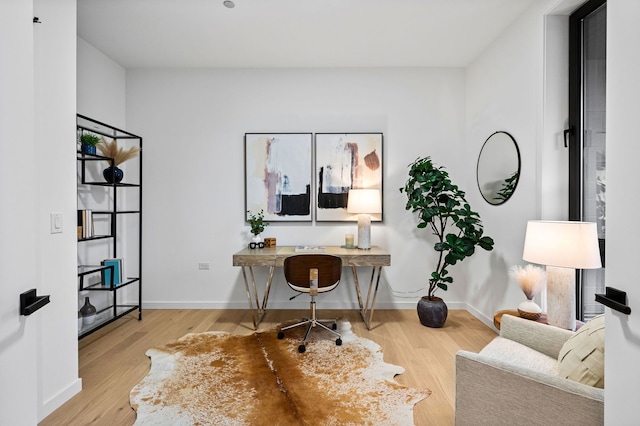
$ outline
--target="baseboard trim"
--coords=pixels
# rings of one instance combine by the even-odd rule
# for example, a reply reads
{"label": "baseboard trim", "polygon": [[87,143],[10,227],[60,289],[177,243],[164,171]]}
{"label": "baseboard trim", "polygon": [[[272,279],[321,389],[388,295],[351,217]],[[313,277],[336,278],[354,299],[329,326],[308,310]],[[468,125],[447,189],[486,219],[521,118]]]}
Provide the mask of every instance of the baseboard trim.
{"label": "baseboard trim", "polygon": [[38,422],[40,422],[82,390],[82,379],[78,378],[68,386],[49,399],[43,402],[38,414]]}
{"label": "baseboard trim", "polygon": [[[173,302],[148,301],[143,303],[143,310],[146,309],[248,309],[247,302],[203,302],[199,301]],[[375,310],[395,310],[409,310],[416,309],[417,302],[414,299],[409,301],[390,301],[378,302],[375,307]],[[492,325],[492,321],[482,315],[482,313],[463,302],[446,302],[449,310],[466,310],[483,322],[488,325]],[[308,309],[309,305],[308,301],[288,301],[274,301],[268,304],[268,309]],[[354,301],[327,301],[322,303],[322,309],[340,310],[343,309],[349,310],[354,309],[358,309],[358,304]]]}
{"label": "baseboard trim", "polygon": [[[248,302],[208,302],[190,301],[188,302],[143,302],[143,310],[146,309],[248,309]],[[309,309],[309,304],[308,300],[290,301],[273,301],[268,304],[267,309],[288,309],[292,310],[299,309]],[[358,302],[346,301],[327,301],[322,303],[321,309],[344,310],[358,309]],[[416,305],[415,301],[411,302],[381,302],[376,304],[375,310],[382,309],[396,309],[400,310],[409,309],[415,309]]]}
{"label": "baseboard trim", "polygon": [[[248,302],[209,302],[189,301],[187,302],[143,302],[143,310],[146,309],[248,309]],[[268,304],[268,309],[309,309],[309,301],[300,300],[302,301],[273,301]],[[384,302],[378,302],[375,307],[375,310],[386,309],[396,309],[401,310],[412,309],[416,309],[416,301],[388,301]],[[345,309],[349,310],[354,309],[358,309],[358,304],[354,301],[327,301],[322,303],[321,309],[327,309],[336,310]],[[462,302],[447,302],[448,309],[466,309],[466,304]]]}
{"label": "baseboard trim", "polygon": [[493,321],[493,317],[489,317],[474,307],[469,305],[465,303],[466,307],[464,309],[476,318],[489,327],[495,331],[499,331],[494,327]]}
{"label": "baseboard trim", "polygon": [[[202,302],[198,301],[182,302],[143,302],[143,310],[146,309],[248,309],[247,302]],[[486,325],[495,331],[497,331],[493,324],[493,318],[486,315],[474,307],[464,302],[446,302],[447,306],[449,310],[465,310]],[[374,310],[411,310],[416,309],[417,302],[414,300],[409,301],[386,301],[377,303]],[[268,309],[308,309],[310,305],[306,301],[274,301],[268,305]],[[339,310],[353,310],[358,309],[357,302],[347,301],[327,301],[325,304],[323,301],[322,309]]]}

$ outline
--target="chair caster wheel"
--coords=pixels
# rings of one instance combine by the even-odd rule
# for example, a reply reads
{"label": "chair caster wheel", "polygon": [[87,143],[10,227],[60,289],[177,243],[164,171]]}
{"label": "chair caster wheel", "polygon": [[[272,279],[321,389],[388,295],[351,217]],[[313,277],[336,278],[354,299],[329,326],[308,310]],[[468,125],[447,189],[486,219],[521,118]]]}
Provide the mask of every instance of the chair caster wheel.
{"label": "chair caster wheel", "polygon": [[335,330],[337,330],[337,323],[333,323],[332,325],[332,329]]}
{"label": "chair caster wheel", "polygon": [[282,339],[284,338],[284,334],[282,331],[278,333],[277,337],[278,339]]}
{"label": "chair caster wheel", "polygon": [[300,353],[304,353],[306,350],[306,346],[303,344],[298,347],[299,354]]}
{"label": "chair caster wheel", "polygon": [[341,338],[337,338],[335,342],[337,346],[341,346],[342,345],[342,341]]}

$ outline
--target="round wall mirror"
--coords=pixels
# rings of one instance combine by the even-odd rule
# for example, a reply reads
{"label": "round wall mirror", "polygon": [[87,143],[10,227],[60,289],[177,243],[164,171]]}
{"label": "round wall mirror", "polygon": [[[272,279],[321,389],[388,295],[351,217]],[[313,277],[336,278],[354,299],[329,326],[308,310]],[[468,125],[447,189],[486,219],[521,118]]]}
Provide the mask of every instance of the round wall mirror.
{"label": "round wall mirror", "polygon": [[497,131],[487,138],[480,152],[477,165],[477,181],[480,192],[484,199],[491,205],[499,205],[505,203],[512,195],[516,188],[519,178],[521,165],[519,148],[515,140],[509,133],[502,131]]}

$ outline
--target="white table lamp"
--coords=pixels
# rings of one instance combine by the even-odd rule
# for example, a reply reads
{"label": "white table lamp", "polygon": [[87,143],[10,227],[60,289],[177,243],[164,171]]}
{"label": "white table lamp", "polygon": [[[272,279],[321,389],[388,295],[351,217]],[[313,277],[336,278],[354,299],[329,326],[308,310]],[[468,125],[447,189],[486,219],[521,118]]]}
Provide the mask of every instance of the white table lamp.
{"label": "white table lamp", "polygon": [[379,190],[375,189],[351,189],[348,194],[347,213],[358,214],[358,249],[371,249],[371,219],[370,214],[378,213],[382,213],[382,204]]}
{"label": "white table lamp", "polygon": [[601,264],[596,224],[591,222],[565,221],[528,221],[527,226],[523,254],[523,260],[534,263],[545,265],[547,274],[547,321],[551,325],[570,330],[575,330],[576,324],[576,305],[575,296],[576,292],[575,269],[595,269],[600,268]]}

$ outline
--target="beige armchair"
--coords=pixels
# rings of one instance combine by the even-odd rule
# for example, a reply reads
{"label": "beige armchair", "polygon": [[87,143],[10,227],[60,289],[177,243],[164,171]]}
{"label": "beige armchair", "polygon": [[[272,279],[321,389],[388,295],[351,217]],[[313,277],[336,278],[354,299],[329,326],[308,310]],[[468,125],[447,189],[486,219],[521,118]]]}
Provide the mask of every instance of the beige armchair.
{"label": "beige armchair", "polygon": [[456,401],[455,422],[457,426],[474,425],[545,425],[602,425],[604,421],[604,390],[563,378],[558,376],[558,356],[564,342],[575,333],[569,331],[505,314],[502,319],[500,335],[478,353],[459,351],[456,355]]}

